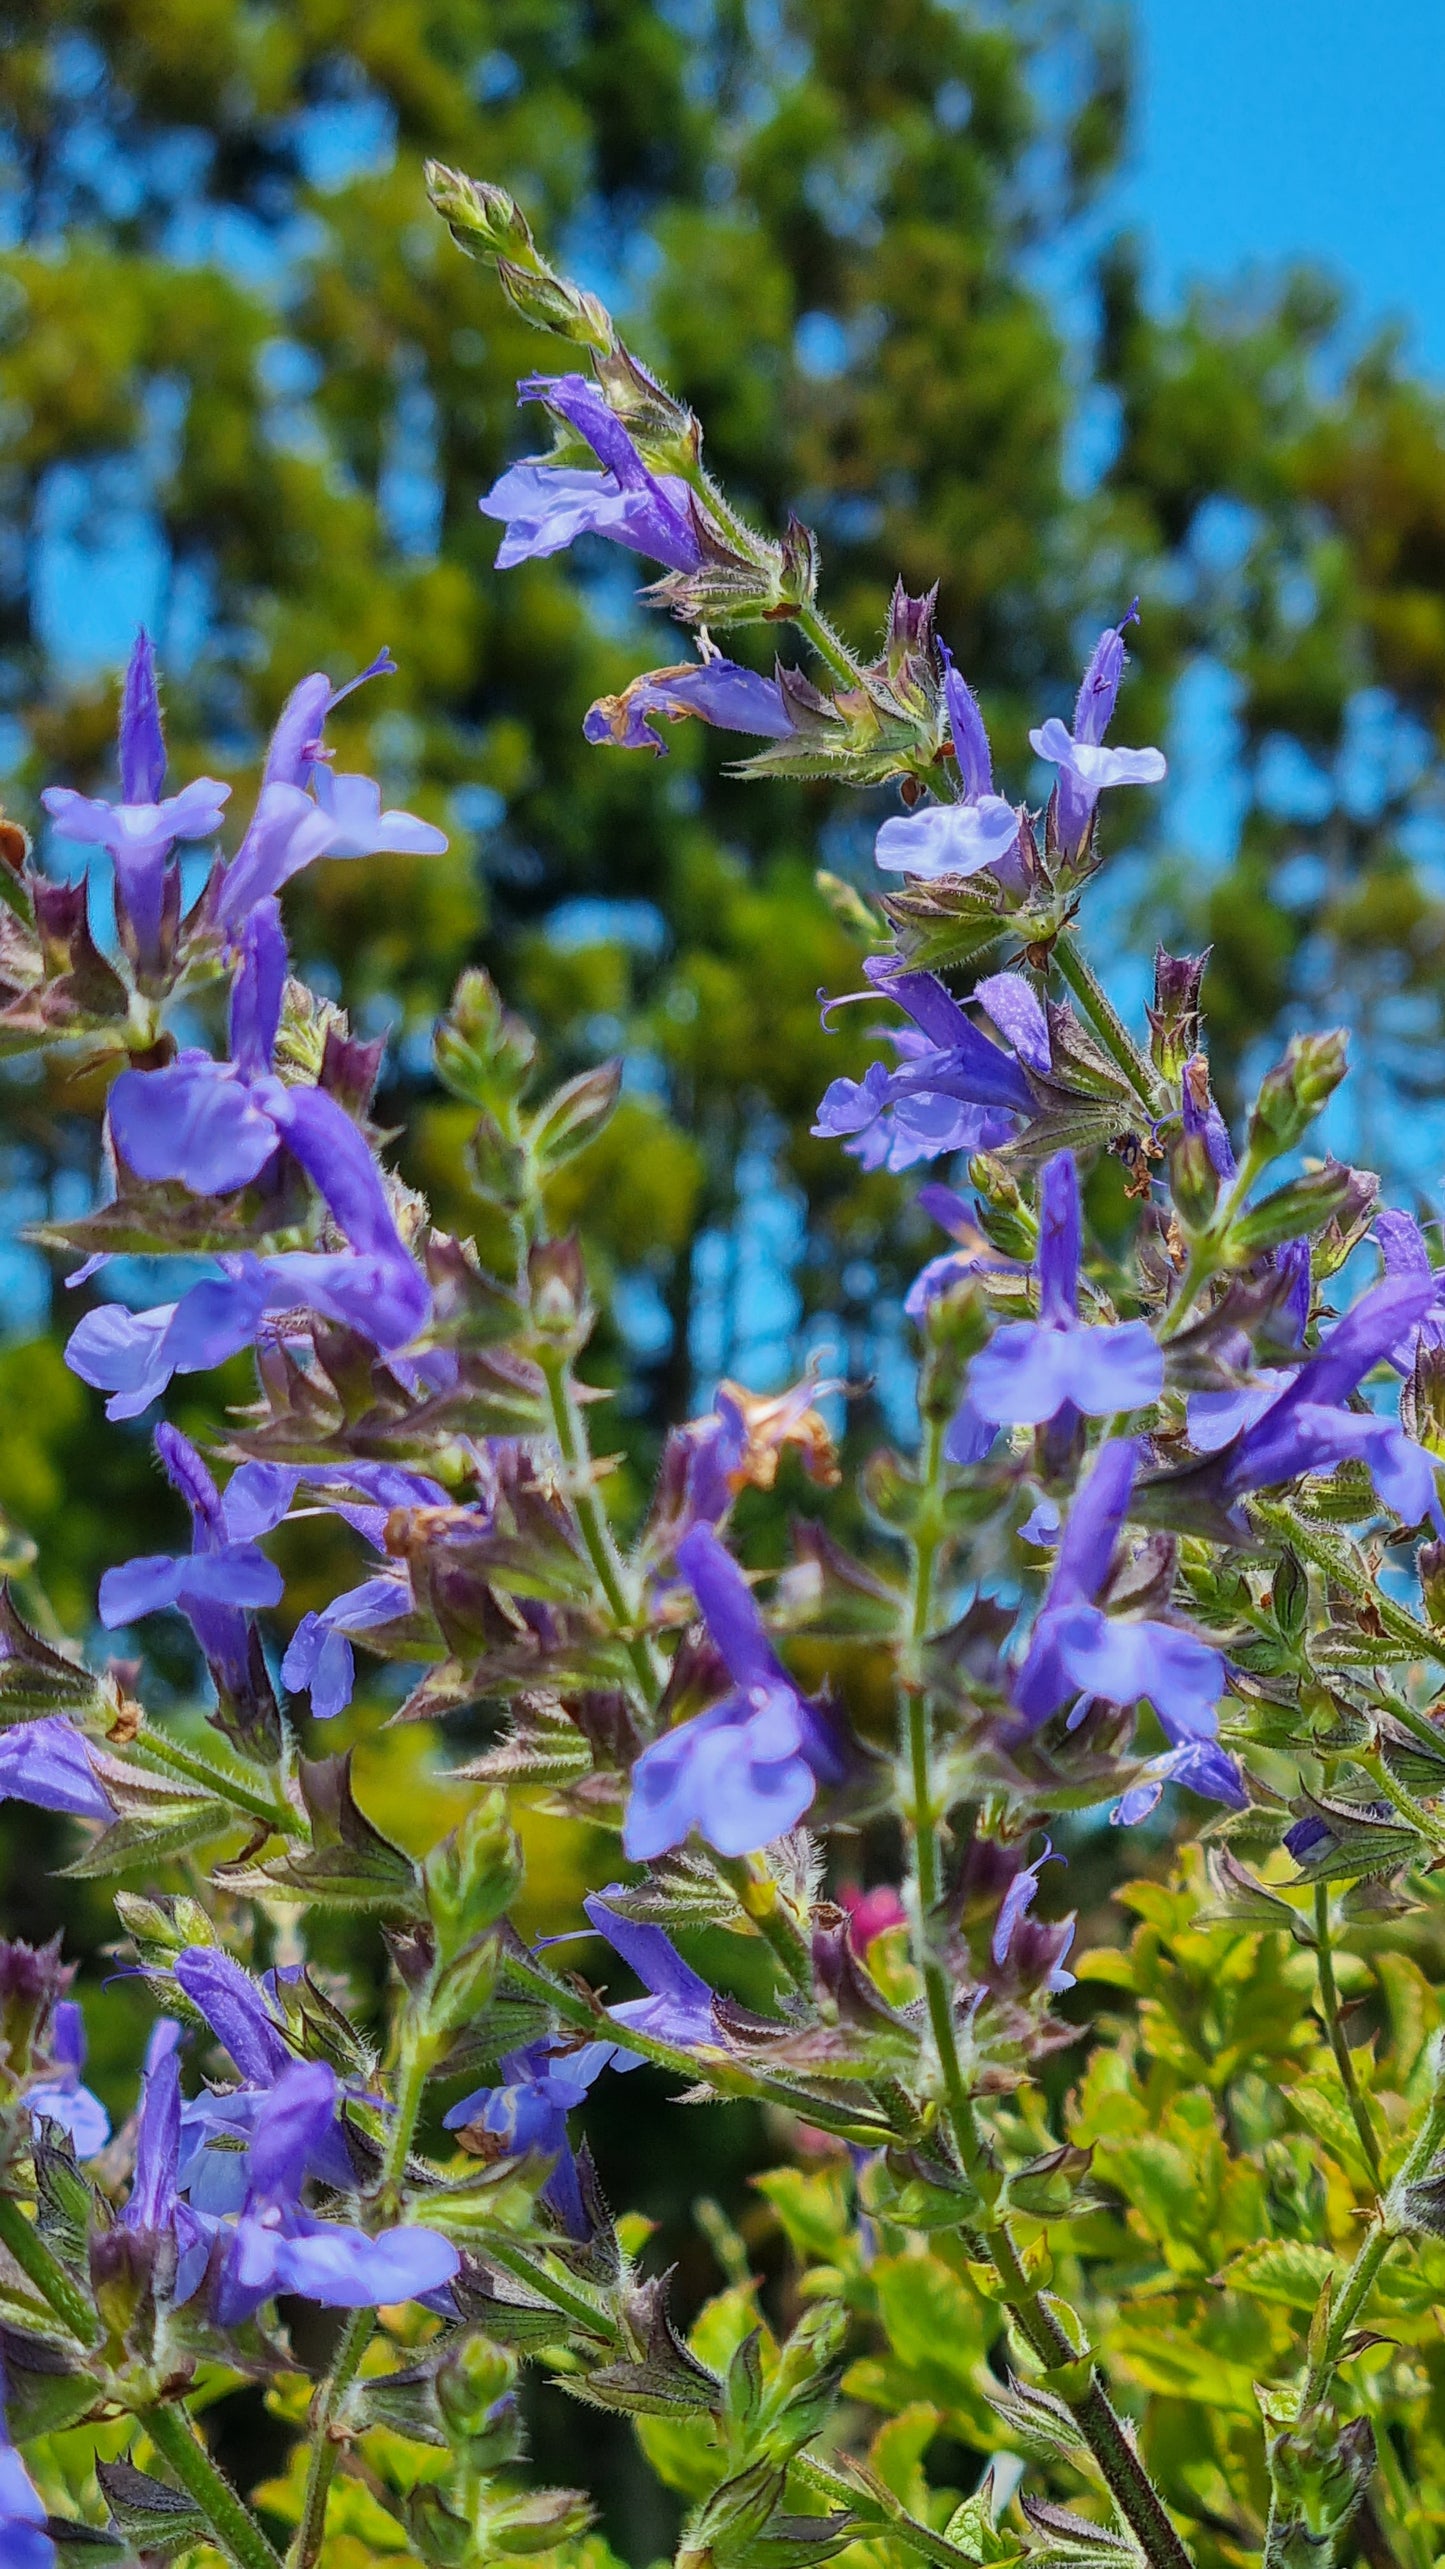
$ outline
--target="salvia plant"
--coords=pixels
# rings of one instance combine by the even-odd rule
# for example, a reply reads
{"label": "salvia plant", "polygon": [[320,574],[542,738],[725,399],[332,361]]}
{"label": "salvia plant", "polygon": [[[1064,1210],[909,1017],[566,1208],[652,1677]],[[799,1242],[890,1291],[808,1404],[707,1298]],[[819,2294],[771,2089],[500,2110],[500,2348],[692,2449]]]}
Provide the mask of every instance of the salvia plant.
{"label": "salvia plant", "polygon": [[[1163,758],[1111,742],[1129,619],[1099,638],[1073,712],[1030,735],[1057,778],[1041,817],[999,790],[979,706],[920,600],[897,591],[880,657],[862,663],[821,616],[811,533],[759,534],[707,477],[698,423],[624,347],[602,305],[552,271],[502,192],[436,169],[435,205],[570,369],[523,383],[553,442],[486,493],[504,569],[591,532],[657,566],[648,599],[693,632],[695,651],[592,709],[590,738],[653,753],[689,717],[754,738],[741,773],[897,786],[875,898],[823,881],[858,950],[874,1059],[819,1100],[816,1129],[871,1170],[944,1169],[919,1195],[941,1238],[907,1303],[919,1347],[916,1451],[878,1451],[836,1499],[838,1386],[722,1387],[670,1435],[642,1522],[610,1508],[582,1253],[548,1221],[558,1173],[606,1124],[617,1065],[540,1092],[532,1037],[480,971],[466,974],[435,1039],[437,1077],[469,1114],[475,1238],[447,1237],[391,1172],[371,1107],[380,1054],[289,972],[282,895],[300,868],[444,842],[329,758],[330,679],[306,678],[284,707],[246,832],[185,905],[178,849],[216,838],[227,788],[202,778],[169,795],[154,663],[138,640],[119,711],[119,801],[47,794],[58,829],[113,859],[117,939],[96,942],[85,884],[48,880],[7,824],[0,875],[0,1039],[105,1069],[106,1200],[44,1238],[89,1277],[118,1257],[163,1254],[184,1282],[156,1309],[98,1297],[73,1328],[68,1361],[122,1422],[163,1403],[171,1383],[253,1350],[254,1392],[207,1457],[167,1422],[154,1447],[177,1498],[177,1550],[107,1570],[101,1626],[184,1616],[210,1675],[210,1734],[145,1706],[138,1662],[90,1663],[0,1609],[0,1787],[74,1824],[73,1874],[110,1877],[143,2050],[121,2129],[86,2085],[82,2004],[56,1947],[0,1946],[0,2558],[16,2567],[219,2557],[246,2569],[365,2561],[610,2563],[585,2493],[527,2477],[518,2376],[624,2416],[685,2512],[678,2569],[1232,2563],[1432,2563],[1445,2519],[1445,2057],[1438,2000],[1445,1733],[1431,1706],[1445,1652],[1445,1297],[1423,1232],[1360,1171],[1307,1151],[1345,1062],[1332,1033],[1294,1039],[1232,1136],[1210,1094],[1198,958],[1160,956],[1146,1029],[1123,1023],[1077,941],[1108,790],[1157,781]],[[782,2163],[757,2181],[772,2269],[764,2298],[742,2235],[710,2216],[726,2284],[685,2333],[636,2211],[613,2217],[583,2136],[591,2090],[647,2065],[693,2106],[762,2105]],[[400,1722],[494,1707],[492,1746],[449,1772],[466,1814],[421,1856],[362,1802],[321,1727],[350,1701],[357,1647],[411,1672]],[[586,1820],[598,1885],[538,1943],[518,1930],[519,1805]],[[266,1542],[300,1511],[341,1519],[357,1577],[275,1643],[283,1580]],[[293,2438],[291,2464],[249,2505],[214,2460],[205,2421],[257,2385]],[[389,1977],[385,2026],[307,1945],[338,1909],[378,1923]],[[780,1479],[808,1502],[765,1578],[739,1558],[737,1503]],[[1080,1952],[1061,1880],[1136,1832],[1134,1872]],[[785,648],[773,676],[722,655],[715,630],[766,623]],[[230,1010],[223,1057],[192,1041],[219,990]]]}

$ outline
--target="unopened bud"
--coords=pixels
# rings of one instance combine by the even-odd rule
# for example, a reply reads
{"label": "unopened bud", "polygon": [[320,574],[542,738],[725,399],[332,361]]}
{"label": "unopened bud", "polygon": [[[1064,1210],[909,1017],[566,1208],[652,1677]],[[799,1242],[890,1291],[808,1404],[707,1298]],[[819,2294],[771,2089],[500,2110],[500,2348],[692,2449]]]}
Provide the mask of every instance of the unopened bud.
{"label": "unopened bud", "polygon": [[531,1291],[531,1309],[534,1326],[549,1338],[582,1344],[590,1324],[591,1307],[580,1243],[575,1236],[535,1244],[528,1256],[528,1275]]}
{"label": "unopened bud", "polygon": [[526,321],[572,343],[603,353],[614,347],[616,334],[609,312],[596,296],[545,270],[535,271],[503,257],[497,261],[497,276],[507,299]]}
{"label": "unopened bud", "polygon": [[435,2381],[437,2403],[452,2445],[474,2469],[495,2469],[515,2457],[521,2443],[515,2396],[516,2360],[482,2337],[466,2338],[438,2369]]}
{"label": "unopened bud", "polygon": [[1174,1205],[1185,1229],[1192,1232],[1203,1231],[1212,1219],[1218,1199],[1219,1177],[1204,1134],[1197,1131],[1182,1133],[1170,1152],[1170,1186]]}
{"label": "unopened bud", "polygon": [[946,1423],[954,1415],[962,1396],[967,1365],[989,1336],[988,1306],[976,1278],[964,1278],[941,1293],[930,1296],[924,1308],[923,1327],[927,1349],[920,1377],[919,1400],[923,1416],[934,1423]]}
{"label": "unopened bud", "polygon": [[1151,1029],[1150,1050],[1155,1065],[1165,1077],[1174,1080],[1182,1075],[1185,1062],[1199,1050],[1201,1034],[1200,992],[1208,955],[1174,957],[1160,947],[1156,951],[1154,1000],[1147,1012]]}
{"label": "unopened bud", "polygon": [[1337,1216],[1349,1200],[1354,1172],[1340,1163],[1331,1163],[1278,1189],[1257,1206],[1243,1213],[1232,1226],[1230,1241],[1232,1254],[1242,1262],[1291,1239],[1307,1238]]}
{"label": "unopened bud", "polygon": [[525,1022],[505,1007],[489,975],[479,968],[466,971],[457,983],[449,1009],[438,1025],[434,1043],[435,1066],[444,1085],[467,1103],[495,1113],[513,1104],[534,1064],[536,1042]]}
{"label": "unopened bud", "polygon": [[1263,1163],[1293,1149],[1346,1074],[1348,1036],[1342,1029],[1292,1038],[1282,1060],[1266,1075],[1253,1105],[1247,1145],[1251,1156]]}
{"label": "unopened bud", "polygon": [[425,164],[425,180],[430,201],[449,228],[456,243],[466,254],[492,261],[506,258],[520,267],[539,263],[529,225],[514,198],[498,186],[471,178],[438,162],[430,161]]}
{"label": "unopened bud", "polygon": [[977,1192],[979,1223],[991,1245],[1003,1255],[1031,1263],[1037,1247],[1037,1218],[1025,1204],[1018,1183],[1008,1165],[993,1153],[977,1153],[969,1161],[969,1179]]}
{"label": "unopened bud", "polygon": [[521,1882],[523,1867],[519,1842],[509,1820],[504,1793],[494,1790],[482,1795],[459,1825],[428,1857],[422,1869],[426,1901],[440,1959],[447,1961],[499,1919]]}
{"label": "unopened bud", "polygon": [[1421,1545],[1416,1556],[1416,1565],[1421,1585],[1425,1614],[1432,1627],[1439,1629],[1445,1626],[1445,1542],[1431,1541]]}

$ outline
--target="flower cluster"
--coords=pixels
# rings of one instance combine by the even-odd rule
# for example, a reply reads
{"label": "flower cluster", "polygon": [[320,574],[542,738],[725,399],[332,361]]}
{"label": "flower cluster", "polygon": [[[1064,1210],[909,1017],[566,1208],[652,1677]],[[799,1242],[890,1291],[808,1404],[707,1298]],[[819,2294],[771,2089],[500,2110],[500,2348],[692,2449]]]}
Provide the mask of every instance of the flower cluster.
{"label": "flower cluster", "polygon": [[[603,1128],[617,1098],[614,1064],[539,1091],[535,1044],[481,972],[468,973],[436,1035],[440,1082],[473,1116],[492,1270],[390,1174],[371,1108],[382,1059],[290,974],[282,896],[308,864],[446,844],[332,770],[325,722],[346,690],[305,678],[265,750],[256,807],[186,907],[179,855],[219,830],[229,788],[204,777],[167,796],[166,751],[149,643],[123,681],[118,803],[54,789],[56,829],[113,859],[117,942],[96,944],[84,887],[28,866],[0,942],[12,1046],[85,1045],[108,1054],[106,1198],[48,1241],[80,1261],[68,1361],[117,1421],[145,1421],[177,1504],[176,1550],[115,1559],[99,1585],[101,1626],[143,1640],[148,1618],[178,1614],[195,1640],[195,1706],[136,1700],[139,1664],[60,1648],[0,1612],[0,1794],[56,1814],[78,1870],[116,1882],[140,2065],[87,2084],[83,2004],[57,1948],[0,1944],[0,2530],[20,2569],[101,2548],[118,2561],[202,2544],[252,2569],[278,2556],[197,2431],[191,2407],[260,2381],[308,2425],[289,2475],[295,2569],[357,2559],[356,2542],[449,2568],[537,2553],[589,2562],[585,2494],[521,2482],[516,2368],[645,2422],[691,2502],[683,2569],[807,2569],[851,2543],[937,2567],[1245,2557],[1257,2520],[1270,2566],[1338,2557],[1371,2483],[1385,2256],[1422,2236],[1389,2330],[1434,2328],[1445,2085],[1424,2041],[1433,1993],[1395,1955],[1378,2012],[1417,2028],[1383,2137],[1333,1948],[1361,1919],[1425,1919],[1445,1840],[1445,1293],[1426,1229],[1310,1150],[1345,1065],[1339,1038],[1302,1034],[1230,1134],[1202,1050],[1203,960],[1160,954],[1146,1030],[1120,1019],[1077,940],[1104,789],[1157,782],[1163,760],[1109,743],[1137,604],[1092,649],[1070,728],[1052,713],[1028,734],[1051,775],[1041,811],[997,790],[979,698],[934,630],[933,602],[895,595],[881,657],[863,662],[816,609],[817,544],[752,530],[703,471],[699,425],[627,351],[596,298],[558,277],[511,199],[442,171],[434,190],[528,319],[592,354],[519,388],[549,414],[550,453],[513,463],[484,498],[503,568],[603,537],[658,568],[651,594],[698,637],[697,661],[648,672],[586,717],[597,744],[657,749],[689,719],[752,736],[747,772],[895,788],[845,1002],[879,1013],[817,1109],[815,1130],[884,1179],[935,1171],[917,1192],[948,1241],[907,1294],[918,1340],[917,1451],[850,1462],[821,1406],[858,1388],[808,1378],[779,1392],[725,1382],[667,1437],[650,1506],[614,1505],[589,1437],[592,1307],[581,1243],[554,1235],[550,1181]],[[764,2181],[804,2267],[803,2316],[782,2343],[751,2320],[751,2284],[689,2344],[608,2209],[581,2123],[600,2082],[650,2067],[695,2099],[752,2099],[805,2163]],[[356,1656],[405,1670],[441,1759],[451,1716],[486,1719],[485,1747],[445,1771],[461,1817],[430,1847],[380,1807],[369,1760],[379,1690]],[[1198,1897],[1139,1894],[1144,1945],[1094,1944],[1065,1906],[1066,1867],[1205,1833],[1229,1970],[1211,1975]],[[536,1938],[513,1808],[538,1801],[612,1844],[599,1886]],[[1192,2294],[1228,2432],[1198,2452],[1175,2414],[1196,2376],[1129,2319]],[[175,1378],[252,1353],[253,1394],[206,1451],[159,1413]],[[1050,2495],[929,2490],[921,2457],[946,2439],[1035,2458]],[[322,1519],[352,1583],[288,1599],[280,1545],[292,1517]],[[110,1262],[140,1247],[196,1263],[172,1302],[130,1310]],[[385,2006],[337,1966],[337,1920],[385,1932]],[[721,657],[710,627],[791,632],[772,672]],[[1138,2033],[1093,2044],[1090,1984],[1141,1998]],[[63,2486],[56,2429],[89,2423],[110,2442]],[[1235,2223],[1228,2271],[1195,2236],[1204,2193]],[[1220,2030],[1235,1986],[1259,1991],[1260,2027]],[[901,2409],[865,2464],[859,2407]],[[1353,2241],[1337,2270],[1309,2223],[1329,2216]],[[1047,2059],[1083,2047],[1072,2103]]]}

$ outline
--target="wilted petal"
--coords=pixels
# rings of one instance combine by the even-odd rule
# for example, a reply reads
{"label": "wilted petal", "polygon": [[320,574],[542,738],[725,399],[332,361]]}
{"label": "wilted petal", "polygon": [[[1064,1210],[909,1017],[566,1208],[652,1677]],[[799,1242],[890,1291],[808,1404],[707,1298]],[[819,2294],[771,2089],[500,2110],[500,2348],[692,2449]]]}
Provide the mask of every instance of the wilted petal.
{"label": "wilted petal", "polygon": [[584,735],[592,745],[609,744],[666,754],[666,744],[656,725],[660,719],[675,721],[691,716],[711,726],[759,737],[786,738],[794,729],[778,683],[722,657],[649,672],[635,679],[621,694],[597,699],[584,720]]}

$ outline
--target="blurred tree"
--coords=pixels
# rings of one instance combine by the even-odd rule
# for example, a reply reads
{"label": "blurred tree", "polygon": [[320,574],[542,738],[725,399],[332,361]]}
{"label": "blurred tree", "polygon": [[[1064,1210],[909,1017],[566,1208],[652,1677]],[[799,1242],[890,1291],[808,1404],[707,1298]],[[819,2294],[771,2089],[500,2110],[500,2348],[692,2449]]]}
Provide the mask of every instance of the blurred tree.
{"label": "blurred tree", "polygon": [[[718,743],[675,733],[667,763],[584,747],[585,705],[670,650],[667,629],[636,610],[631,564],[601,547],[499,576],[477,494],[537,436],[512,387],[546,352],[426,214],[419,165],[431,153],[515,186],[547,239],[627,313],[642,348],[705,414],[714,464],[745,502],[774,521],[795,504],[823,534],[829,596],[856,640],[879,628],[892,575],[941,584],[941,626],[982,691],[1009,775],[1026,779],[1025,721],[1068,701],[1080,642],[1139,588],[1146,610],[1129,736],[1190,735],[1206,698],[1233,728],[1244,818],[1208,872],[1159,845],[1119,871],[1120,923],[1214,937],[1217,1024],[1350,1006],[1392,1083],[1435,1078],[1441,947],[1427,822],[1445,671],[1445,458],[1441,412],[1383,347],[1340,374],[1336,302],[1305,278],[1245,307],[1198,303],[1176,324],[1148,316],[1128,244],[1088,266],[1079,222],[1115,169],[1128,106],[1128,18],[1107,2],[967,12],[932,0],[799,0],[761,16],[721,0],[690,13],[640,0],[288,0],[15,0],[0,8],[3,253],[0,670],[23,813],[45,777],[92,781],[110,759],[111,697],[94,673],[142,613],[158,631],[178,768],[234,774],[243,804],[267,720],[294,677],[319,662],[347,675],[389,639],[403,671],[349,701],[337,747],[454,832],[451,857],[317,869],[292,898],[298,951],[331,957],[364,1024],[398,1029],[389,1100],[435,1193],[448,1157],[447,1111],[427,1096],[423,1028],[460,962],[479,950],[538,1018],[561,1068],[624,1047],[633,1092],[615,1151],[575,1205],[617,1280],[610,1361],[641,1441],[717,1369],[773,1375],[827,1339],[886,1388],[899,1280],[880,1260],[890,1188],[807,1136],[814,1099],[858,1043],[818,1029],[814,992],[854,978],[854,948],[810,888],[816,860],[863,884],[881,799],[728,784]],[[90,1128],[19,1074],[5,1093],[4,1171],[27,1210],[88,1182]],[[1037,278],[1072,274],[1099,327],[1067,348]]]}

